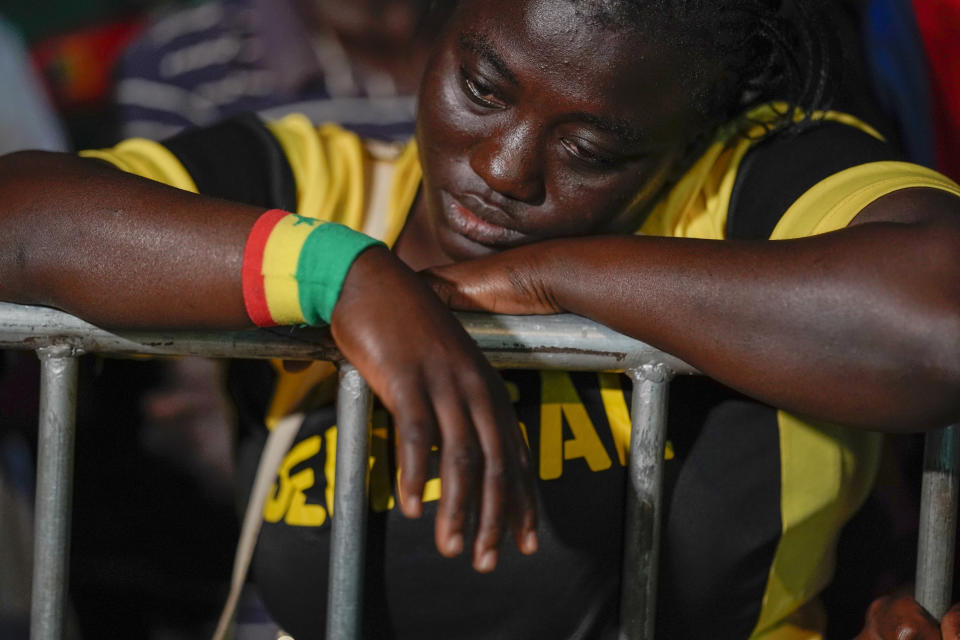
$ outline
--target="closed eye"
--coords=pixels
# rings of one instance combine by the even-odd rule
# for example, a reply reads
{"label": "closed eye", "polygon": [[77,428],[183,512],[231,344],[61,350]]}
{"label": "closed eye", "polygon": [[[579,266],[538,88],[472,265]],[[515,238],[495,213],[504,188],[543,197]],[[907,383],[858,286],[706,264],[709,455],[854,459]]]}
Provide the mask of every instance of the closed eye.
{"label": "closed eye", "polygon": [[490,109],[503,109],[507,106],[505,102],[497,96],[494,90],[482,81],[472,76],[461,66],[460,72],[461,78],[461,86],[467,98],[479,106]]}
{"label": "closed eye", "polygon": [[574,158],[584,164],[592,168],[604,168],[612,166],[616,164],[619,159],[612,155],[604,152],[594,146],[585,143],[574,138],[566,137],[562,137],[560,141],[565,150]]}

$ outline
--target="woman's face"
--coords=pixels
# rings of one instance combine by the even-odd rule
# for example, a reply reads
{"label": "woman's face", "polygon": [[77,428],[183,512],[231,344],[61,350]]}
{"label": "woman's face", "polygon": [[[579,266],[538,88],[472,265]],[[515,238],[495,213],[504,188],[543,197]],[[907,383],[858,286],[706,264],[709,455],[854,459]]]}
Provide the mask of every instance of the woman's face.
{"label": "woman's face", "polygon": [[688,61],[669,55],[634,30],[602,26],[568,0],[464,0],[454,11],[428,65],[420,93],[417,135],[424,173],[421,197],[429,228],[442,253],[452,260],[462,260],[547,238],[634,231],[661,190],[671,169],[699,124],[691,101],[675,79]]}

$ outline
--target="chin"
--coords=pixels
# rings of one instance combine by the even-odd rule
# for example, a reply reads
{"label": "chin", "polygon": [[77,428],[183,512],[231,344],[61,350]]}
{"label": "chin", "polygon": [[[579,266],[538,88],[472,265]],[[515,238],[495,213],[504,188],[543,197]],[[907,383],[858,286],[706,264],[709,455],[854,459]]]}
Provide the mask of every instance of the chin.
{"label": "chin", "polygon": [[489,247],[478,243],[454,232],[448,229],[445,229],[438,234],[438,242],[443,253],[453,262],[461,262],[479,258],[497,253],[503,250],[502,248]]}

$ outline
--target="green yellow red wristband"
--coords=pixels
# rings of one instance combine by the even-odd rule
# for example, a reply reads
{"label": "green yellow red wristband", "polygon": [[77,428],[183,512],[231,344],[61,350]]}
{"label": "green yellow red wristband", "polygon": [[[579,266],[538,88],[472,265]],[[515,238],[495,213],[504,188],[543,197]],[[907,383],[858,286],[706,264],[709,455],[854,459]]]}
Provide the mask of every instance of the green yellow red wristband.
{"label": "green yellow red wristband", "polygon": [[344,226],[278,210],[270,210],[261,215],[255,223],[246,242],[242,272],[243,294],[247,313],[256,326],[329,323],[349,268],[358,255],[366,249],[384,243]]}

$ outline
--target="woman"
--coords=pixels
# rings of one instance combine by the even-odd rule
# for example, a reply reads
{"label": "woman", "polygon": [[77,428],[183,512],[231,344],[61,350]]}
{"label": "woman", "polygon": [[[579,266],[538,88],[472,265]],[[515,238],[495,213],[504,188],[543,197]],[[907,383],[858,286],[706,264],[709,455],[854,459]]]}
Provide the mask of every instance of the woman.
{"label": "woman", "polygon": [[[680,356],[713,378],[673,384],[659,630],[660,637],[774,637],[808,625],[811,601],[829,579],[834,538],[870,486],[877,449],[876,435],[826,424],[905,431],[945,423],[959,416],[958,186],[932,172],[899,162],[869,126],[843,113],[818,113],[791,135],[765,135],[792,122],[795,111],[769,103],[784,99],[810,114],[823,103],[823,69],[814,30],[767,2],[706,3],[467,0],[453,7],[422,84],[416,142],[400,150],[367,144],[335,127],[314,128],[296,117],[265,125],[246,118],[156,144],[136,140],[88,156],[183,189],[171,189],[91,161],[35,154],[4,159],[0,298],[54,305],[101,324],[130,327],[221,328],[328,320],[339,348],[366,378],[389,413],[374,414],[367,631],[372,637],[613,637],[616,633],[626,402],[618,376],[519,372],[500,382],[442,303],[506,313],[578,312]],[[322,634],[326,554],[335,430],[331,407],[316,408],[305,389],[325,375],[320,364],[292,379],[238,364],[233,388],[245,434],[240,467],[256,458],[266,422],[301,405],[312,409],[278,474],[254,562],[255,578],[271,613],[300,640]],[[435,514],[433,545],[421,520],[399,518],[391,486],[395,471],[398,506],[408,518]],[[387,242],[390,252],[366,235],[319,221],[342,222]],[[519,552],[500,542],[509,531]]]}

